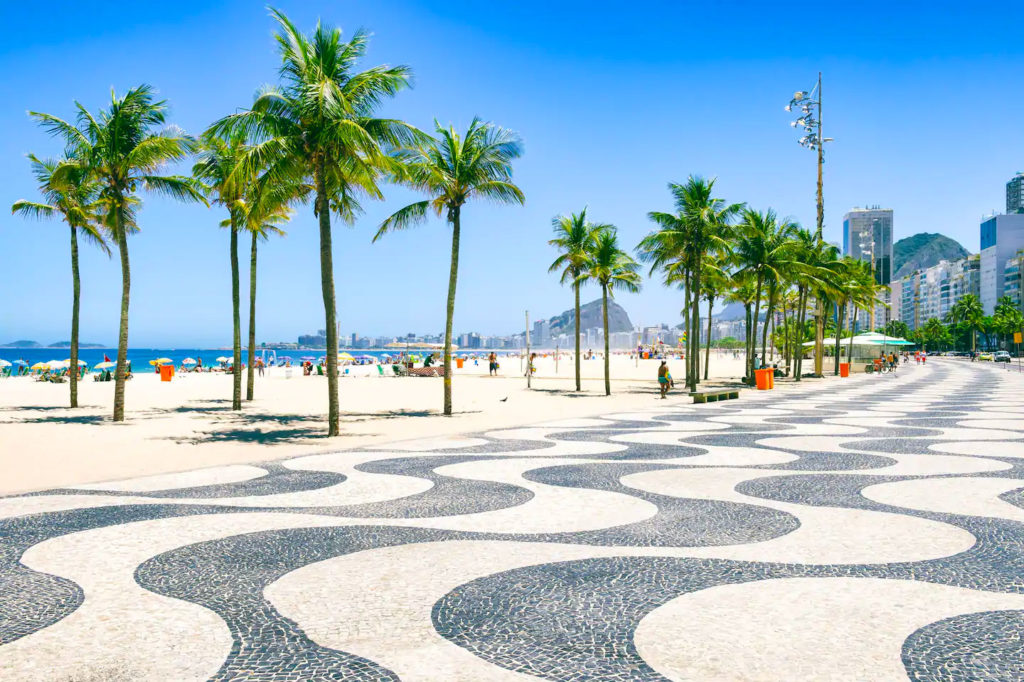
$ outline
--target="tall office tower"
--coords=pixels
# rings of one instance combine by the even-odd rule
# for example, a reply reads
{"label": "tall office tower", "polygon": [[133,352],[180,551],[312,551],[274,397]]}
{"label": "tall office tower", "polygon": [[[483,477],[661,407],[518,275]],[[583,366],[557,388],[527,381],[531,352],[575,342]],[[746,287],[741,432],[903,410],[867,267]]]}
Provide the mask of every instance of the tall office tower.
{"label": "tall office tower", "polygon": [[1006,214],[1019,214],[1024,213],[1024,173],[1017,173],[1006,185]]}
{"label": "tall office tower", "polygon": [[[888,286],[892,279],[893,245],[893,210],[876,207],[868,208],[854,208],[843,216],[843,255],[867,261],[873,264],[876,283]],[[866,322],[869,327],[873,322],[874,328],[883,327],[890,317],[889,296],[884,296],[885,304],[878,305]]]}
{"label": "tall office tower", "polygon": [[1024,214],[993,215],[982,221],[980,227],[980,298],[986,316],[993,314],[997,300],[1004,294],[1006,262],[1015,257],[1018,251],[1024,248]]}

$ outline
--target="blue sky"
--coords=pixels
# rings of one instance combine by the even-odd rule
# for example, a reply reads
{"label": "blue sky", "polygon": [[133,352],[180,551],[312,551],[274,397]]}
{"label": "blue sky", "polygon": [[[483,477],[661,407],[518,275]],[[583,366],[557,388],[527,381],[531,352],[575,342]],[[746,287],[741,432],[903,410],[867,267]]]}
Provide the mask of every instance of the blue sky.
{"label": "blue sky", "polygon": [[[311,30],[318,16],[348,33],[361,26],[375,33],[366,65],[403,63],[414,67],[417,85],[387,104],[382,112],[428,129],[435,117],[464,128],[475,114],[520,132],[526,146],[514,176],[528,198],[525,207],[470,206],[465,212],[456,329],[494,333],[517,331],[525,308],[535,317],[555,315],[571,305],[571,293],[545,271],[555,255],[546,245],[552,216],[588,205],[593,218],[618,225],[623,243],[633,245],[650,229],[646,212],[671,208],[665,184],[695,174],[717,177],[721,196],[814,224],[814,155],[798,146],[784,106],[795,89],[809,88],[820,69],[825,74],[825,133],[834,138],[826,165],[826,239],[839,242],[842,213],[851,207],[877,204],[894,208],[896,239],[922,231],[941,231],[976,252],[980,216],[1004,207],[1004,182],[1024,165],[1023,89],[1024,46],[1018,38],[1024,10],[1011,3],[826,3],[813,34],[798,3],[441,3],[376,1],[278,3],[300,27]],[[273,23],[261,2],[119,3],[5,3],[0,15],[8,34],[0,46],[0,160],[0,204],[36,196],[24,153],[51,155],[61,150],[24,113],[31,109],[71,117],[74,99],[95,110],[106,104],[110,92],[149,82],[171,103],[171,120],[193,134],[251,100],[256,87],[276,80]],[[131,346],[221,345],[230,340],[229,242],[218,211],[148,197],[140,217],[141,232],[131,238],[132,277]],[[450,230],[440,221],[369,244],[379,220],[416,197],[400,188],[388,188],[386,201],[371,205],[354,227],[335,227],[335,271],[342,331],[365,334],[436,333],[443,328]],[[68,338],[70,279],[67,230],[59,223],[35,223],[0,212],[0,342],[24,337],[47,343]],[[259,340],[288,340],[323,326],[316,224],[305,206],[288,227],[288,237],[267,243],[260,253]],[[120,279],[117,261],[83,248],[82,340],[115,343]],[[650,280],[641,294],[618,297],[636,323],[677,322],[681,295]]]}

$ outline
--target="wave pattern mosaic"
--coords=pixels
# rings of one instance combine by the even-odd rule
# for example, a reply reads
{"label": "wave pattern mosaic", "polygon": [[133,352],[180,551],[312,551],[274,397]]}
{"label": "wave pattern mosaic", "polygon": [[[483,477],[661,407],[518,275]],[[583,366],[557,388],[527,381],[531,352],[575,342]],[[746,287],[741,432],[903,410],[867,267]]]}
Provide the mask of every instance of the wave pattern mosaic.
{"label": "wave pattern mosaic", "polygon": [[9,680],[823,680],[1020,680],[1024,674],[1024,381],[1015,371],[954,361],[939,361],[889,374],[815,383],[719,404],[674,404],[637,413],[558,421],[458,438],[403,443],[384,449],[317,455],[253,466],[231,466],[0,498],[0,679]]}

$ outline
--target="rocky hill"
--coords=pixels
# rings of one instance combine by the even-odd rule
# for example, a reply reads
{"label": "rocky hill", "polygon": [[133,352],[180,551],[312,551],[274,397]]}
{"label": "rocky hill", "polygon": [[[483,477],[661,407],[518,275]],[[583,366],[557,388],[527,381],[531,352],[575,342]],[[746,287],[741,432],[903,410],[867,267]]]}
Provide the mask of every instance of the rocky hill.
{"label": "rocky hill", "polygon": [[40,348],[43,346],[34,340],[18,340],[4,344],[0,344],[0,347],[5,348]]}
{"label": "rocky hill", "polygon": [[897,241],[893,246],[893,279],[898,279],[917,270],[933,266],[942,260],[955,260],[966,257],[969,253],[964,247],[954,240],[938,233],[920,233]]}
{"label": "rocky hill", "polygon": [[[581,305],[581,330],[603,327],[602,303],[600,299]],[[609,300],[608,308],[609,328],[609,333],[631,331],[633,326],[625,310],[613,300]],[[549,319],[550,333],[554,335],[565,333],[574,334],[575,315],[573,309],[569,309],[561,314]]]}

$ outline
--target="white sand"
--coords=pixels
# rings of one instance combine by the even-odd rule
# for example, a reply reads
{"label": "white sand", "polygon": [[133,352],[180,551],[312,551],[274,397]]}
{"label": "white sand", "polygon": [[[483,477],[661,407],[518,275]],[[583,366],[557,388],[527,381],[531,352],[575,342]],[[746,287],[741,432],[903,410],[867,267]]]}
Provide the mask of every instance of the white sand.
{"label": "white sand", "polygon": [[[331,439],[324,438],[327,401],[326,377],[305,377],[295,368],[287,379],[284,368],[274,368],[256,382],[255,400],[237,414],[230,411],[231,378],[224,374],[189,374],[164,384],[155,374],[139,373],[126,387],[126,422],[117,425],[110,421],[114,383],[80,382],[78,410],[68,409],[68,387],[17,377],[0,381],[0,493],[19,492],[228,464],[252,462],[416,438],[447,436],[557,419],[635,410],[676,401],[690,402],[682,391],[683,360],[669,361],[677,386],[670,401],[657,401],[657,360],[634,361],[623,355],[612,356],[612,397],[603,396],[603,362],[598,359],[582,361],[583,393],[573,393],[573,361],[563,356],[556,372],[553,358],[539,357],[532,390],[527,390],[520,358],[501,357],[500,378],[487,377],[487,362],[469,363],[453,376],[454,417],[441,416],[442,382],[440,378],[343,377],[340,382],[343,436]],[[712,377],[739,377],[743,364],[729,352],[712,358]],[[378,373],[375,367],[356,367],[349,374]]]}

